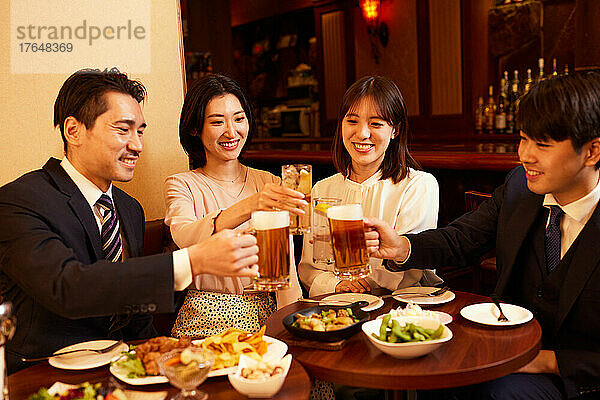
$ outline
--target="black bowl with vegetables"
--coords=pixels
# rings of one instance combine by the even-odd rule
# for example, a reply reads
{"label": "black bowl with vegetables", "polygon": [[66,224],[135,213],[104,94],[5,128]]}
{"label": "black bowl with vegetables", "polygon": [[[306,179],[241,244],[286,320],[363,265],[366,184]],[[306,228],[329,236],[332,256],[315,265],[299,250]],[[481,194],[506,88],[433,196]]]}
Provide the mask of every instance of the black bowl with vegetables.
{"label": "black bowl with vegetables", "polygon": [[285,328],[294,335],[305,339],[326,342],[335,342],[350,337],[360,329],[361,324],[369,319],[369,314],[360,308],[365,306],[369,303],[365,301],[359,301],[346,306],[319,305],[297,311],[285,317],[282,322]]}

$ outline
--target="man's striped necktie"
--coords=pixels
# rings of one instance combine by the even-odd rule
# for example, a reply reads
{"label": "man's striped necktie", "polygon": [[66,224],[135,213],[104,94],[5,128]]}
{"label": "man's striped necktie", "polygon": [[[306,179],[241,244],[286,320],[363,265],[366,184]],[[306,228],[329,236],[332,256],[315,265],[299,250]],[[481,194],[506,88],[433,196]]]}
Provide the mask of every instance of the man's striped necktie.
{"label": "man's striped necktie", "polygon": [[99,207],[102,215],[101,220],[101,238],[104,257],[106,259],[113,262],[120,262],[122,259],[122,248],[120,236],[119,222],[110,197],[103,193],[96,203]]}

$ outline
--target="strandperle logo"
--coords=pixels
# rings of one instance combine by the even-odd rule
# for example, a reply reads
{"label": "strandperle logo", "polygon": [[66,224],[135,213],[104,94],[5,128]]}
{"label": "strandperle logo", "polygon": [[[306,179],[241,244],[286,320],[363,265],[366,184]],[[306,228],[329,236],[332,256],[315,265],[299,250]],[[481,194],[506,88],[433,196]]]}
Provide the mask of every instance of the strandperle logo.
{"label": "strandperle logo", "polygon": [[99,26],[88,24],[88,21],[84,19],[80,25],[74,27],[69,25],[57,26],[34,25],[20,26],[16,26],[16,39],[21,40],[27,39],[32,41],[47,40],[55,41],[58,40],[65,40],[82,39],[86,40],[90,46],[97,40],[101,39],[110,40],[130,40],[135,39],[140,40],[145,39],[147,35],[145,27],[140,25],[134,25],[130,18],[125,25],[109,26]]}
{"label": "strandperle logo", "polygon": [[[115,66],[130,73],[149,73],[151,66],[151,0],[15,0],[11,0],[10,29],[11,73],[69,73],[84,68],[103,68],[107,66]],[[177,21],[173,21],[175,30]]]}

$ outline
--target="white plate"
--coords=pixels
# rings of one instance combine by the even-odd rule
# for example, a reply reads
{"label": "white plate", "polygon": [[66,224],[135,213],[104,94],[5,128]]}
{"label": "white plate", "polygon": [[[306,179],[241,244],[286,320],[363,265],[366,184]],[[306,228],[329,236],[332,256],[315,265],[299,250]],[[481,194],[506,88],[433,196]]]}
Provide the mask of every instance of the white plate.
{"label": "white plate", "polygon": [[[433,297],[414,295],[412,293],[424,293],[422,294],[432,293],[440,288],[435,287],[409,287],[405,288],[399,289],[392,293],[394,298],[399,301],[407,303],[410,302],[421,305],[435,305],[449,302],[455,299],[455,294],[449,290],[438,296]],[[404,296],[403,293],[410,293]]]}
{"label": "white plate", "polygon": [[[74,370],[90,369],[105,365],[120,355],[122,351],[128,350],[128,345],[124,343],[109,352],[104,354],[100,354],[92,352],[80,352],[59,356],[54,356],[49,359],[49,364],[56,368]],[[59,353],[64,351],[88,348],[91,349],[100,349],[105,348],[115,343],[115,340],[96,340],[76,344],[68,346],[59,350],[54,353]]]}
{"label": "white plate", "polygon": [[366,312],[372,311],[381,307],[385,302],[377,296],[369,294],[359,293],[340,293],[338,294],[331,295],[322,299],[320,304],[327,304],[328,301],[347,301],[351,303],[359,301],[366,301],[369,303],[376,301],[371,307],[366,306],[361,309]]}
{"label": "white plate", "polygon": [[[110,366],[110,373],[120,380],[131,385],[142,385],[164,383],[169,382],[166,377],[161,375],[131,378],[127,378],[127,373],[121,370],[115,363]],[[287,352],[288,347],[287,344],[274,338],[267,336],[263,336],[263,340],[268,343],[267,351],[263,356],[263,360],[268,360],[273,359],[277,360],[282,358]],[[234,366],[229,368],[224,368],[217,370],[212,370],[208,373],[208,377],[221,376],[227,375],[230,373],[235,373],[237,366]],[[195,340],[191,343],[198,344],[204,340]]]}
{"label": "white plate", "polygon": [[497,307],[492,303],[479,303],[467,306],[461,309],[460,313],[464,318],[474,322],[486,325],[501,326],[510,326],[522,324],[528,322],[533,318],[533,314],[528,310],[522,307],[516,305],[501,303],[502,309],[509,321],[503,322],[498,321],[499,312]]}

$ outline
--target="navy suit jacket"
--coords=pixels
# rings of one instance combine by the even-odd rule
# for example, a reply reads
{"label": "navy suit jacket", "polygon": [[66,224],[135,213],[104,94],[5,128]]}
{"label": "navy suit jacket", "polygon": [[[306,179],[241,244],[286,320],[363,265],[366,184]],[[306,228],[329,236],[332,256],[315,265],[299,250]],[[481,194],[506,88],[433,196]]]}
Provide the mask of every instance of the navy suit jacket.
{"label": "navy suit jacket", "polygon": [[[18,361],[21,356],[32,357],[47,355],[65,346],[82,341],[111,338],[135,339],[155,336],[151,312],[173,312],[173,274],[172,253],[141,257],[145,222],[142,207],[137,201],[118,188],[113,187],[113,197],[124,239],[128,246],[129,257],[123,263],[112,263],[103,259],[99,230],[92,210],[80,191],[61,166],[59,160],[51,158],[42,169],[31,172],[0,188],[0,281],[4,298],[13,303],[17,319],[17,330],[15,336],[7,345],[7,362],[10,373],[25,366]],[[118,315],[122,329],[110,329],[113,315]]]}
{"label": "navy suit jacket", "polygon": [[[498,279],[495,291],[500,298],[505,294],[513,271],[519,267],[515,262],[541,208],[545,196],[535,194],[528,189],[524,169],[518,166],[509,173],[504,184],[495,190],[490,200],[484,201],[476,211],[465,214],[444,228],[426,231],[415,235],[406,235],[411,243],[411,254],[406,263],[400,266],[388,262],[388,269],[395,270],[413,268],[424,265],[437,267],[449,265],[461,266],[467,265],[495,247],[496,251]],[[600,390],[600,246],[598,242],[600,235],[600,207],[596,207],[590,219],[579,235],[577,246],[563,282],[558,301],[558,312],[553,321],[552,332],[543,332],[544,337],[552,338],[548,341],[556,344],[555,351],[562,378],[569,397],[590,391]]]}

